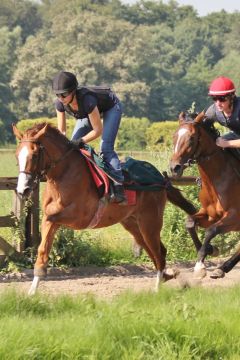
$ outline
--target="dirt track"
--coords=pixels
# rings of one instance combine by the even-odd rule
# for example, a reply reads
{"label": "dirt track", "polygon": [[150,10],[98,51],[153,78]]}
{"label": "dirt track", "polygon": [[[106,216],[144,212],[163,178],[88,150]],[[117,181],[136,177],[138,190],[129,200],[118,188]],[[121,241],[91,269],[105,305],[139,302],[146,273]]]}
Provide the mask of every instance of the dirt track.
{"label": "dirt track", "polygon": [[[156,274],[152,267],[132,265],[125,265],[105,268],[93,267],[84,267],[65,271],[57,269],[49,269],[48,276],[45,280],[40,283],[39,292],[55,295],[62,294],[75,295],[79,293],[92,293],[103,299],[110,299],[124,291],[131,290],[136,292],[141,291],[151,291],[154,289]],[[193,270],[194,263],[181,263],[173,265],[180,270],[180,274],[177,278],[166,283],[167,286],[184,287],[184,286],[223,287],[229,287],[240,283],[240,266],[237,266],[222,279],[213,280],[208,276],[218,262],[207,262],[208,270],[208,275],[202,280],[198,280],[194,279]],[[4,276],[0,276],[0,291],[7,289],[13,288],[18,290],[27,292],[30,286],[33,274],[33,270],[26,270],[21,273],[9,274]]]}

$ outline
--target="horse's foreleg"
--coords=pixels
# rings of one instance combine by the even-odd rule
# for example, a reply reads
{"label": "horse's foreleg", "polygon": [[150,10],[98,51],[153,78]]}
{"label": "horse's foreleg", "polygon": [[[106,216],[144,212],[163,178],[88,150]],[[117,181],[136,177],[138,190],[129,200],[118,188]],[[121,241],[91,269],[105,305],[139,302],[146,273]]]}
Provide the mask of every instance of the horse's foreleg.
{"label": "horse's foreleg", "polygon": [[210,277],[215,279],[219,278],[223,278],[225,275],[225,273],[228,273],[240,260],[240,247],[238,247],[238,248],[235,254],[234,254],[220,266],[216,269],[210,274]]}
{"label": "horse's foreleg", "polygon": [[55,232],[59,227],[59,225],[53,223],[47,220],[45,216],[43,218],[41,228],[42,226],[42,237],[41,242],[38,248],[37,260],[36,261],[34,268],[34,278],[29,291],[29,295],[33,295],[35,294],[39,284],[41,278],[45,277],[47,273],[47,266],[49,253],[51,249],[52,244]]}
{"label": "horse's foreleg", "polygon": [[196,230],[196,223],[192,216],[188,216],[185,223],[186,227],[186,228],[192,239],[195,247],[197,251],[197,253],[200,249],[202,245],[202,244],[199,239]]}
{"label": "horse's foreleg", "polygon": [[[202,245],[201,241],[200,241],[196,231],[196,226],[198,225],[201,227],[205,228],[209,227],[213,224],[207,220],[207,215],[200,212],[193,216],[188,216],[186,220],[186,228],[192,239],[197,252],[199,252],[202,246]],[[216,256],[220,253],[217,247],[213,246],[209,243],[206,248],[207,254],[207,255]]]}
{"label": "horse's foreleg", "polygon": [[204,242],[201,248],[198,253],[198,259],[196,264],[194,268],[194,272],[196,277],[202,278],[206,276],[206,268],[204,262],[205,259],[208,254],[208,252],[207,250],[209,246],[210,241],[217,235],[221,232],[220,229],[220,227],[216,226],[212,226],[208,229],[207,229]]}

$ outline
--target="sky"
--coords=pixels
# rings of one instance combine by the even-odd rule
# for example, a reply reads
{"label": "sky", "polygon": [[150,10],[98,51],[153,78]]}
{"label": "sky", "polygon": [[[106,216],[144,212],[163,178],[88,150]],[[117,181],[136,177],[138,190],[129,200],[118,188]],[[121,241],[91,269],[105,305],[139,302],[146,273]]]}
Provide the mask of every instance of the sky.
{"label": "sky", "polygon": [[[240,11],[240,0],[176,0],[176,2],[180,5],[192,5],[197,11],[199,16],[203,16],[207,15],[212,12],[218,12],[224,9],[225,11],[230,13],[235,11],[236,10]],[[134,3],[138,1],[136,0],[122,0],[123,3],[133,4]],[[164,3],[168,3],[168,0],[163,0]]]}
{"label": "sky", "polygon": [[[223,9],[228,12],[233,12],[236,10],[240,11],[240,0],[175,0],[177,1],[179,5],[192,5],[197,11],[199,16],[204,16],[212,12],[217,12],[222,10]],[[167,1],[163,1],[166,2],[167,4]]]}

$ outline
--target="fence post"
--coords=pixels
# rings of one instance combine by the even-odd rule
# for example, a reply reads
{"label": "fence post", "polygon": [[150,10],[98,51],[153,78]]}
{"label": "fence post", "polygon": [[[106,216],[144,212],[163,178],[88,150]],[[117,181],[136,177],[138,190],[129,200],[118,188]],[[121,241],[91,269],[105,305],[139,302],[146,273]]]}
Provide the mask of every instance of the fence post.
{"label": "fence post", "polygon": [[20,241],[14,241],[14,243],[13,245],[18,252],[21,253],[24,249],[25,251],[25,242],[22,229],[24,228],[25,215],[24,212],[24,200],[20,198],[15,189],[14,193],[13,202],[13,209],[12,211],[14,216],[15,216],[17,223],[16,225],[20,227],[19,235],[20,239]]}
{"label": "fence post", "polygon": [[27,213],[25,221],[25,237],[26,241],[25,244],[25,248],[30,247],[34,248],[36,249],[40,243],[39,222],[39,190],[40,192],[39,185],[39,181],[37,185],[37,186],[33,191],[30,198],[30,204],[27,209]]}

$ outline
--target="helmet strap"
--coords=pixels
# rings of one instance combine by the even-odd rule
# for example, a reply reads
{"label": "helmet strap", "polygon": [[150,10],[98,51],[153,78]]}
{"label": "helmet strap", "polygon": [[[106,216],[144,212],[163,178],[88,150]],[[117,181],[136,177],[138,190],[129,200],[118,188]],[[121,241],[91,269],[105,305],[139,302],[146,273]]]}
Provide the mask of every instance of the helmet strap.
{"label": "helmet strap", "polygon": [[73,101],[74,97],[76,93],[76,91],[75,89],[72,93],[72,95],[71,99],[69,103],[70,105]]}

